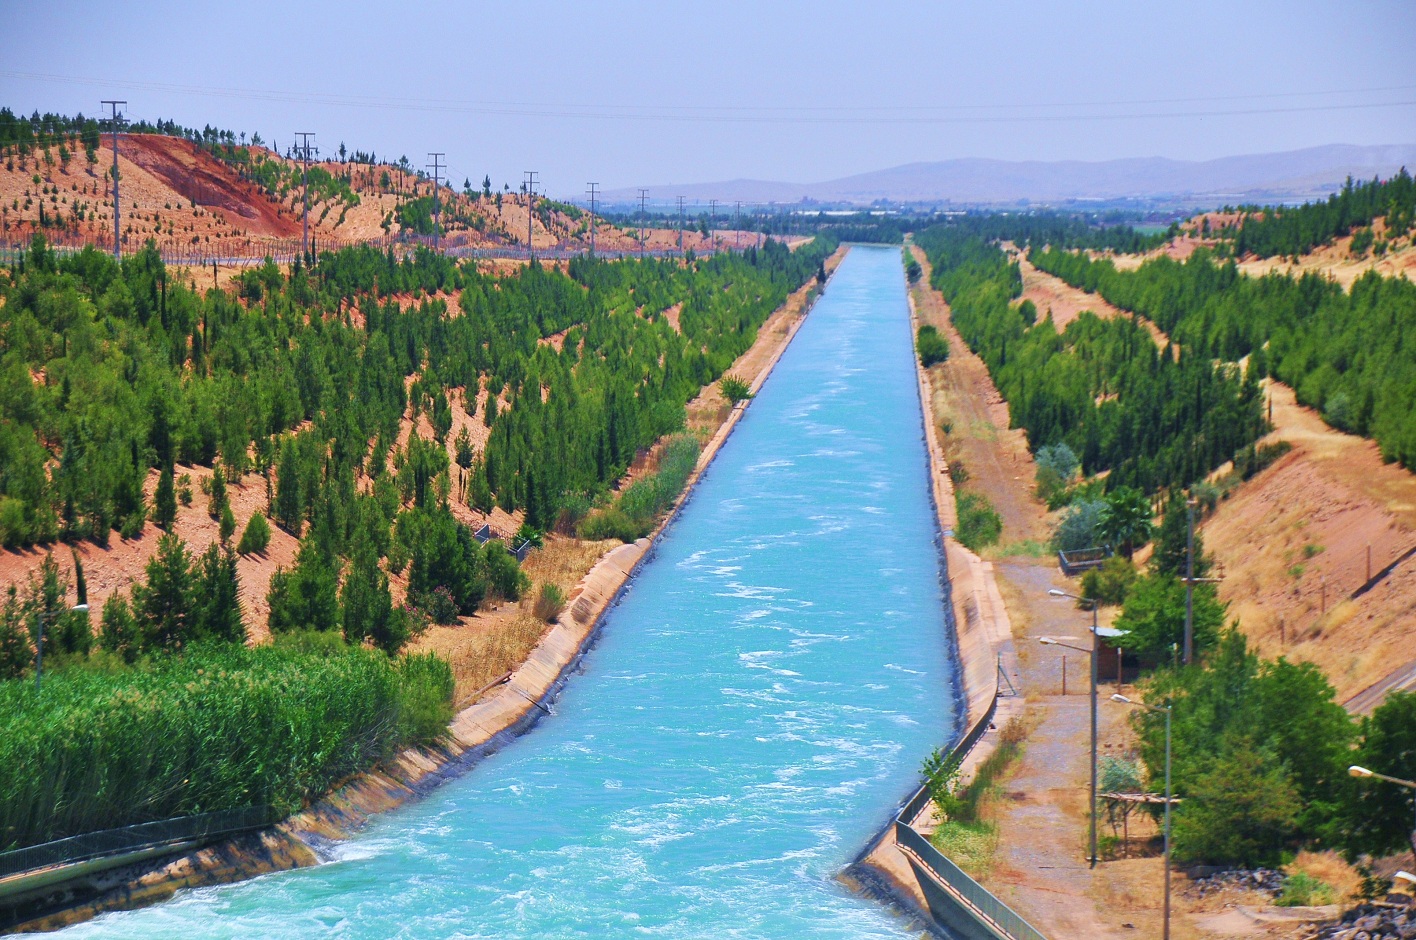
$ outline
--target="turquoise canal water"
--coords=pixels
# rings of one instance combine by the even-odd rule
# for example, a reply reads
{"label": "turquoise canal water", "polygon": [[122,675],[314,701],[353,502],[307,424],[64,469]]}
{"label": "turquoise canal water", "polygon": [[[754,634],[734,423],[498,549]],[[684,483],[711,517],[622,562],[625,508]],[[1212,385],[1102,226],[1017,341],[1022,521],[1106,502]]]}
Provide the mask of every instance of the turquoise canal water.
{"label": "turquoise canal water", "polygon": [[599,642],[539,728],[418,802],[380,817],[324,866],[186,893],[159,907],[107,916],[69,930],[71,935],[144,938],[243,937],[455,937],[538,938],[631,936],[792,938],[904,937],[903,924],[881,906],[848,893],[832,878],[882,826],[915,781],[921,760],[953,730],[953,676],[899,249],[853,248],[742,422],[606,623]]}

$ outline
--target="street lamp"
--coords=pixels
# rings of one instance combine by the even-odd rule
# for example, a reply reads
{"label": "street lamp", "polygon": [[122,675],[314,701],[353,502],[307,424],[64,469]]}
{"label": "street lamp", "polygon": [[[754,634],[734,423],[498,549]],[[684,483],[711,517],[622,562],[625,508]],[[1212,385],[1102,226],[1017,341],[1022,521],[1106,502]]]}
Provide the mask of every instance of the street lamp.
{"label": "street lamp", "polygon": [[[1387,775],[1353,764],[1349,769],[1349,775],[1358,778],[1374,778],[1413,790],[1413,809],[1416,809],[1416,781],[1409,780]],[[1411,840],[1414,852],[1416,852],[1416,824],[1413,824],[1413,830]]]}
{"label": "street lamp", "polygon": [[1172,793],[1171,762],[1171,726],[1172,706],[1156,706],[1144,702],[1134,701],[1118,693],[1111,696],[1112,700],[1121,704],[1130,705],[1165,714],[1165,805],[1164,828],[1164,915],[1163,940],[1170,940],[1171,889],[1171,815]]}
{"label": "street lamp", "polygon": [[36,674],[36,692],[40,689],[42,674],[42,664],[44,640],[44,627],[47,619],[51,619],[63,613],[72,612],[88,612],[88,603],[82,603],[70,608],[66,611],[56,611],[42,612],[37,615]]}
{"label": "street lamp", "polygon": [[1089,604],[1093,615],[1091,650],[1069,646],[1047,637],[1039,639],[1043,644],[1063,646],[1090,654],[1090,744],[1091,750],[1089,843],[1090,847],[1089,867],[1095,869],[1098,860],[1097,841],[1098,724],[1097,694],[1098,676],[1098,627],[1097,618],[1098,602],[1094,599],[1080,597],[1055,588],[1048,591],[1049,596],[1069,598]]}

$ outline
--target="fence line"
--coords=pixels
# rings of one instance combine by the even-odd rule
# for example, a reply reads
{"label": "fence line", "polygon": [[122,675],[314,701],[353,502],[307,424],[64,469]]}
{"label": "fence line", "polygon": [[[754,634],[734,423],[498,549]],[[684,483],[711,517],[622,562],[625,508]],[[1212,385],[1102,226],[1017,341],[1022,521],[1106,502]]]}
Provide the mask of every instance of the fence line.
{"label": "fence line", "polygon": [[169,819],[88,833],[0,853],[0,879],[35,870],[85,861],[109,855],[124,854],[175,843],[210,840],[215,837],[263,827],[272,820],[270,807],[249,806],[235,809]]}
{"label": "fence line", "polygon": [[[400,234],[367,239],[347,239],[330,237],[312,240],[314,249],[320,253],[365,245],[380,251],[393,251],[402,258],[422,247],[452,258],[471,260],[522,260],[566,261],[590,254],[588,247],[563,242],[549,248],[529,249],[523,246],[473,245],[465,235],[444,236],[438,244],[431,236]],[[299,238],[263,240],[222,238],[215,242],[187,247],[171,244],[159,247],[158,252],[164,263],[175,267],[250,266],[262,264],[267,257],[279,264],[292,264],[303,255]],[[43,233],[48,246],[59,252],[76,252],[90,246],[108,255],[112,250],[112,240],[57,230]],[[595,256],[609,260],[644,258],[663,259],[681,257],[678,249],[598,249]],[[29,248],[29,239],[0,238],[0,260],[11,263]],[[124,245],[121,250],[122,256],[131,257],[142,249]],[[716,254],[714,249],[690,249],[699,258]]]}

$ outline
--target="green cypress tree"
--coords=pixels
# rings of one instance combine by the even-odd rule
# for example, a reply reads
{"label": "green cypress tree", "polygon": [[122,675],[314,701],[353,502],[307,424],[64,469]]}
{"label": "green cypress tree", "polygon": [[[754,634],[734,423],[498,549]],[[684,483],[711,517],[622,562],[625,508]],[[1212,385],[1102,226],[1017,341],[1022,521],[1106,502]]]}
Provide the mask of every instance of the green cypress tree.
{"label": "green cypress tree", "polygon": [[238,554],[245,555],[264,552],[269,543],[271,535],[270,528],[263,513],[256,512],[249,520],[243,533],[237,548]]}
{"label": "green cypress tree", "polygon": [[15,585],[9,585],[4,603],[0,610],[0,679],[9,679],[21,677],[33,662],[34,652],[25,623],[25,613]]}
{"label": "green cypress tree", "polygon": [[221,466],[217,464],[210,480],[210,497],[208,509],[209,516],[214,520],[220,520],[223,512],[229,505],[224,471]]}
{"label": "green cypress tree", "polygon": [[105,650],[120,656],[129,664],[135,662],[142,649],[142,639],[138,625],[127,599],[122,593],[116,591],[106,599],[103,609],[99,639],[100,646]]}
{"label": "green cypress tree", "polygon": [[146,565],[146,582],[135,585],[133,591],[133,605],[144,639],[143,648],[179,649],[189,638],[193,615],[191,561],[185,543],[170,531],[159,539],[157,553]]}
{"label": "green cypress tree", "polygon": [[246,632],[239,595],[239,583],[235,554],[229,549],[213,543],[196,563],[194,574],[194,601],[195,613],[192,633],[194,638],[210,638],[232,642],[245,642]]}
{"label": "green cypress tree", "polygon": [[174,471],[172,465],[162,468],[154,495],[154,523],[165,531],[170,531],[176,517],[177,507],[174,480]]}

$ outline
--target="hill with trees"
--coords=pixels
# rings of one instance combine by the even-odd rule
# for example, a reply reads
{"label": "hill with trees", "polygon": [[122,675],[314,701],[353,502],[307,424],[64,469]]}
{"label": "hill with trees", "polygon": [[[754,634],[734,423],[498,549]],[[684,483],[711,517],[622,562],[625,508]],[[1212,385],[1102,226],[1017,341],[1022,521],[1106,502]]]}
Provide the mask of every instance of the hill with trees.
{"label": "hill with trees", "polygon": [[[819,275],[835,241],[821,238],[792,252],[779,243],[699,260],[576,260],[563,271],[533,263],[501,275],[420,248],[404,256],[364,246],[320,253],[311,267],[297,260],[287,274],[270,261],[237,277],[232,291],[197,290],[150,245],[120,264],[94,248],[60,255],[38,236],[0,278],[0,468],[0,537],[8,549],[153,538],[157,546],[131,590],[111,590],[100,611],[70,611],[87,580],[110,574],[46,558],[27,583],[12,583],[0,613],[0,690],[17,689],[6,740],[59,742],[55,760],[76,761],[84,739],[41,730],[76,720],[136,683],[178,702],[194,664],[250,679],[274,695],[304,669],[352,697],[379,688],[376,709],[352,725],[333,714],[291,719],[312,722],[309,747],[347,734],[351,751],[299,780],[272,780],[271,805],[286,807],[357,764],[428,736],[451,705],[451,678],[443,661],[421,665],[400,653],[430,623],[452,623],[494,600],[517,600],[531,585],[501,539],[478,540],[473,525],[499,511],[534,542],[551,527],[568,534],[614,510],[642,526],[682,487],[681,451],[691,468],[697,445],[668,447],[658,481],[614,491],[633,459],[685,427],[685,404],[725,372],[787,295]],[[135,821],[231,803],[165,788],[161,800],[134,799],[115,817],[106,803],[48,828],[33,816],[46,793],[27,795],[4,841],[77,832],[105,813],[107,822]],[[250,635],[236,560],[269,545],[273,527],[299,547],[269,581],[267,628],[287,654],[240,658]],[[151,731],[154,762],[161,742],[260,733],[243,711],[208,728],[185,727],[179,710]],[[179,506],[201,499],[220,533],[197,553],[183,539]],[[252,480],[267,494],[240,532],[230,505],[231,487]],[[67,689],[42,708],[17,690],[30,687],[41,641],[47,681]],[[105,764],[93,773],[125,774],[120,794],[140,794],[143,775]],[[136,754],[115,737],[100,763]],[[247,771],[235,765],[209,771],[239,782]],[[184,466],[202,469],[196,495]],[[208,695],[224,695],[222,683],[199,683]],[[295,696],[292,715],[313,701]]]}

